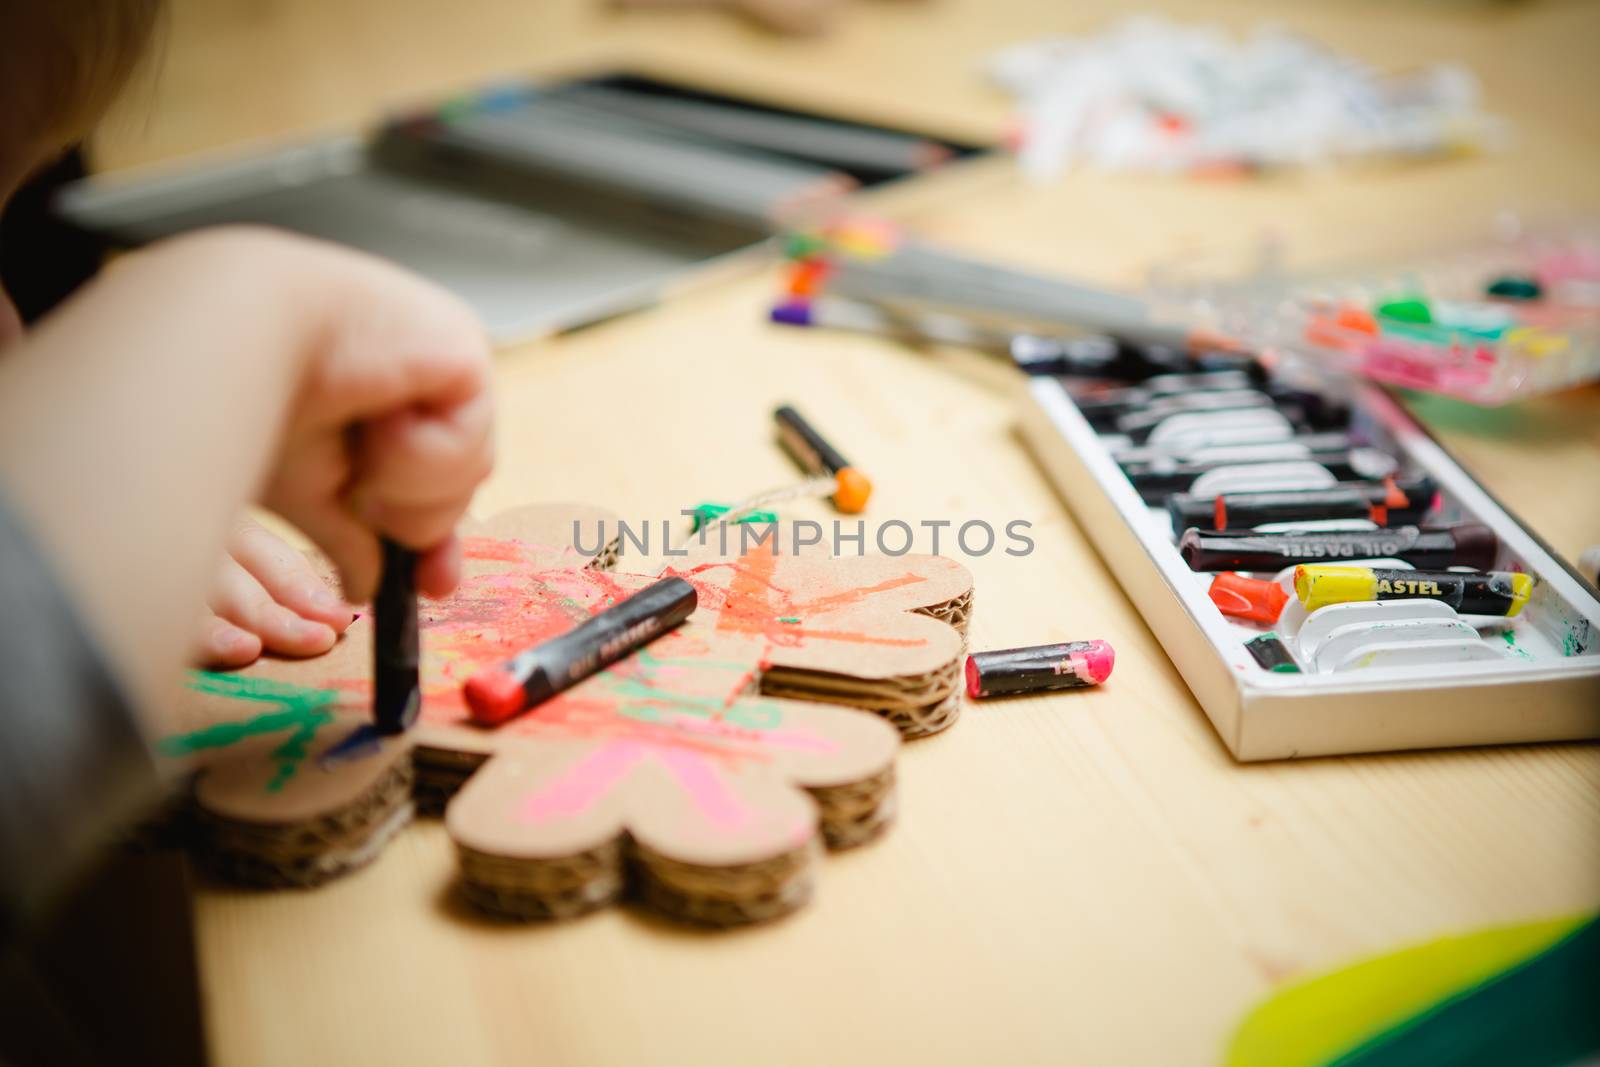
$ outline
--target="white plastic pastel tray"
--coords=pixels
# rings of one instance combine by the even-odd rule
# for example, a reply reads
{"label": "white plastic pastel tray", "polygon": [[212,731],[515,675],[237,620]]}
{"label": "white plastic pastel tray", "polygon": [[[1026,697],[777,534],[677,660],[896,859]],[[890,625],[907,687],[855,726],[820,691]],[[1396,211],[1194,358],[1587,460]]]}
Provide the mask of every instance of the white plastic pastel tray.
{"label": "white plastic pastel tray", "polygon": [[[1443,521],[1477,521],[1493,527],[1503,545],[1496,569],[1523,570],[1538,579],[1531,601],[1518,617],[1472,635],[1447,607],[1342,611],[1324,608],[1309,617],[1292,601],[1274,629],[1307,673],[1274,673],[1261,668],[1244,645],[1267,631],[1224,617],[1207,596],[1211,576],[1193,573],[1178,554],[1166,515],[1146,505],[1056,378],[1026,378],[1021,405],[1023,434],[1082,525],[1152,629],[1234,756],[1244,761],[1435,747],[1600,738],[1600,599],[1458,466],[1386,393],[1369,386],[1356,390],[1357,420],[1375,430],[1407,465],[1435,479],[1445,503]],[[1373,636],[1376,611],[1395,622],[1414,620],[1413,628],[1379,641]]]}

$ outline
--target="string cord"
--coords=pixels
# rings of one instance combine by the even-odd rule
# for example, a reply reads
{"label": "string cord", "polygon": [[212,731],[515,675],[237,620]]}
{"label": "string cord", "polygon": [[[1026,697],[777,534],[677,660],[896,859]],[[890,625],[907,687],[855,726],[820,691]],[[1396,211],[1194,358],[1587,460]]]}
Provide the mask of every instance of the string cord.
{"label": "string cord", "polygon": [[828,496],[837,491],[837,478],[830,474],[809,478],[798,483],[768,490],[739,501],[713,521],[719,523],[731,523],[766,506],[808,496]]}

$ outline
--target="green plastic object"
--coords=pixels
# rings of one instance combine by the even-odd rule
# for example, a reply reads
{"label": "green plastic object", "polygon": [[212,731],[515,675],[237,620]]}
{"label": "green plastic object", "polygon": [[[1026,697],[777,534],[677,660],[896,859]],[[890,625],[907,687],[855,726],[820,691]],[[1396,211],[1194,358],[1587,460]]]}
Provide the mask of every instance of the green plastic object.
{"label": "green plastic object", "polygon": [[803,259],[827,250],[829,246],[826,239],[818,235],[810,233],[796,232],[788,235],[785,240],[784,248],[786,257],[793,260]]}
{"label": "green plastic object", "polygon": [[1542,288],[1536,280],[1530,277],[1515,275],[1507,275],[1496,278],[1485,289],[1487,295],[1504,299],[1530,301],[1539,300],[1543,294]]}
{"label": "green plastic object", "polygon": [[[697,505],[693,511],[693,523],[692,532],[697,532],[729,511],[728,506],[708,502]],[[777,513],[766,511],[754,511],[732,521],[736,524],[743,523],[756,523],[761,524],[774,523],[778,521]]]}
{"label": "green plastic object", "polygon": [[1380,303],[1375,311],[1379,316],[1397,322],[1413,324],[1428,324],[1433,322],[1433,315],[1429,306],[1424,300],[1417,298],[1401,298]]}

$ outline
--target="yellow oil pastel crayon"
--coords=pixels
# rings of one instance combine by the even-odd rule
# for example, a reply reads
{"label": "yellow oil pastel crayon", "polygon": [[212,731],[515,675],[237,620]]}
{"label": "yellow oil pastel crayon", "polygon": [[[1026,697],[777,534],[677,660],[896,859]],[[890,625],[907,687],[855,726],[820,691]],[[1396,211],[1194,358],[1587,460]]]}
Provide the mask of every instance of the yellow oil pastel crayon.
{"label": "yellow oil pastel crayon", "polygon": [[1509,617],[1517,615],[1528,600],[1533,584],[1532,576],[1522,573],[1493,571],[1481,573],[1435,572],[1343,566],[1303,565],[1296,568],[1294,585],[1297,598],[1310,611],[1335,603],[1420,599],[1443,601],[1460,613]]}

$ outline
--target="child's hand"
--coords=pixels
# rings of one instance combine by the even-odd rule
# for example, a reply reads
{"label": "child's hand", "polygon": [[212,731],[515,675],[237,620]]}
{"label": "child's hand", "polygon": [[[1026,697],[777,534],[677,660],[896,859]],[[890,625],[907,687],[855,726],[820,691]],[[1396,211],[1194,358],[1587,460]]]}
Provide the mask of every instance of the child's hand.
{"label": "child's hand", "polygon": [[[259,235],[262,256],[283,256],[303,287],[305,321],[319,324],[316,343],[260,501],[296,525],[327,553],[339,571],[347,599],[364,603],[376,590],[380,568],[380,534],[419,552],[417,588],[433,597],[449,593],[459,580],[460,551],[453,529],[493,463],[489,349],[480,324],[465,304],[427,282],[376,259],[329,246],[273,235]],[[243,255],[233,233],[229,255]]]}
{"label": "child's hand", "polygon": [[0,491],[44,546],[132,702],[156,716],[169,704],[174,667],[194,651],[194,610],[210,597],[235,626],[252,617],[270,646],[269,622],[294,623],[262,602],[260,590],[316,626],[304,630],[302,650],[328,643],[333,624],[275,582],[279,572],[246,563],[217,593],[215,567],[242,507],[255,502],[276,511],[320,546],[339,570],[347,600],[362,604],[376,591],[384,536],[418,552],[417,589],[428,595],[448,594],[459,578],[459,547],[452,532],[492,460],[489,353],[481,326],[460,300],[398,268],[348,250],[267,230],[229,229],[181,237],[119,259],[0,358]]}
{"label": "child's hand", "polygon": [[265,651],[287,656],[313,656],[327,651],[355,617],[354,610],[315,572],[304,555],[253,520],[243,517],[230,533],[225,557],[209,602],[211,613],[202,621],[195,658],[199,665],[216,669],[247,666]]}

